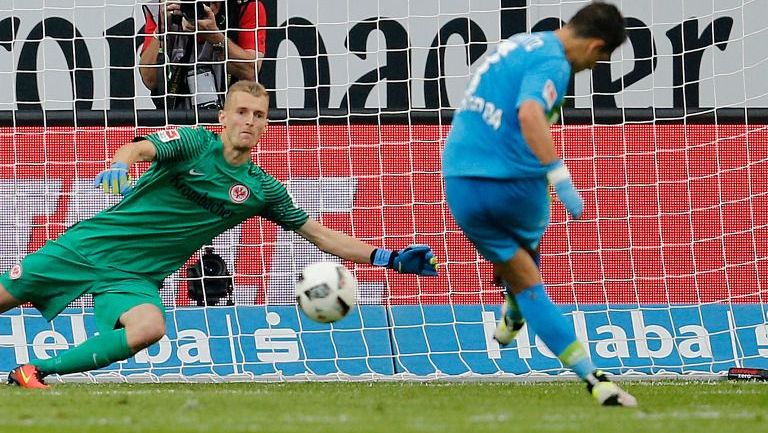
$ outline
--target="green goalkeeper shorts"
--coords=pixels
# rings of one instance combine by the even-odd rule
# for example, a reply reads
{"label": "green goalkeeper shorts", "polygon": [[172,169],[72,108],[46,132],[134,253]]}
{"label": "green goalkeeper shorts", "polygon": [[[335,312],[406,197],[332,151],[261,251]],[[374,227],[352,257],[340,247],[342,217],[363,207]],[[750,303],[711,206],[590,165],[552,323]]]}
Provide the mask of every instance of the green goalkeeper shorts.
{"label": "green goalkeeper shorts", "polygon": [[48,241],[42,248],[26,257],[0,277],[0,284],[13,296],[20,301],[31,302],[49,322],[55,317],[70,303],[84,294],[89,293],[93,295],[94,305],[94,313],[97,329],[102,332],[118,327],[118,319],[125,312],[138,305],[147,304],[155,305],[164,313],[164,308],[157,289],[157,284],[134,274],[107,267],[98,266],[79,254],[53,241]]}

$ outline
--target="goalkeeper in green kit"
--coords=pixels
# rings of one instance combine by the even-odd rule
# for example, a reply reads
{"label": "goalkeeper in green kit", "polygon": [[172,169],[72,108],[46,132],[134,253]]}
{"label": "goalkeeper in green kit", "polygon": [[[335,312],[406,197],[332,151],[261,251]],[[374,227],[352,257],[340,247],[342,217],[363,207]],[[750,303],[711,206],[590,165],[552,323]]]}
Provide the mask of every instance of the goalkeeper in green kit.
{"label": "goalkeeper in green kit", "polygon": [[[110,168],[98,174],[94,184],[107,192],[125,195],[121,202],[71,227],[57,239],[48,242],[0,277],[0,313],[30,301],[48,321],[57,316],[69,303],[86,293],[92,294],[97,335],[53,358],[34,360],[11,371],[7,382],[28,388],[48,388],[43,379],[48,374],[66,374],[97,369],[127,358],[165,336],[165,313],[158,291],[163,279],[181,267],[192,254],[219,234],[253,216],[261,216],[297,233],[324,251],[350,261],[388,267],[402,273],[437,276],[436,259],[427,245],[412,245],[397,252],[378,248],[322,225],[295,206],[283,185],[252,162],[251,153],[266,128],[269,97],[264,87],[255,82],[239,81],[230,87],[223,110],[218,113],[223,133],[217,135],[203,128],[182,128],[157,132],[120,147],[113,156]],[[154,161],[146,173],[132,186],[128,174],[130,166],[137,161]]]}

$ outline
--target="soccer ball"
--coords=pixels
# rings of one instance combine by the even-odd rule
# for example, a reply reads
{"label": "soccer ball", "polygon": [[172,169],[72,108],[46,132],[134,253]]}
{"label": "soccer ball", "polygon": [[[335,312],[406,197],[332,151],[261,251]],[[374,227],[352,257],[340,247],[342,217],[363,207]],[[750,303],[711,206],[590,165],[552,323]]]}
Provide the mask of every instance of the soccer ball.
{"label": "soccer ball", "polygon": [[295,286],[296,297],[297,303],[303,312],[311,319],[318,322],[328,323],[343,319],[356,303],[357,287],[357,280],[348,269],[339,263],[331,262],[319,262],[308,265],[303,269]]}

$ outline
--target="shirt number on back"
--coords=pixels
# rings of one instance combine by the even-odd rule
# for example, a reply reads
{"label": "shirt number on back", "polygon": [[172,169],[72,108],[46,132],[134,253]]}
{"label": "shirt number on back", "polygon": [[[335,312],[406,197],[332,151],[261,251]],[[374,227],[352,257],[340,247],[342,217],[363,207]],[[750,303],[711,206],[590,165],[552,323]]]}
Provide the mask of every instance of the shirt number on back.
{"label": "shirt number on back", "polygon": [[525,51],[529,52],[543,45],[543,41],[540,37],[532,35],[521,35],[513,40],[507,39],[501,42],[495,53],[487,57],[481,66],[480,66],[471,80],[465,92],[465,96],[474,94],[482,76],[493,64],[497,63],[510,52],[521,46]]}
{"label": "shirt number on back", "polygon": [[520,35],[512,40],[507,39],[501,42],[496,51],[492,55],[488,56],[473,76],[465,92],[465,97],[459,110],[468,110],[481,113],[484,122],[495,130],[500,128],[503,115],[503,111],[493,103],[475,95],[478,86],[483,75],[489,70],[491,66],[497,63],[510,52],[520,47],[529,52],[543,45],[543,41],[538,36],[530,35]]}

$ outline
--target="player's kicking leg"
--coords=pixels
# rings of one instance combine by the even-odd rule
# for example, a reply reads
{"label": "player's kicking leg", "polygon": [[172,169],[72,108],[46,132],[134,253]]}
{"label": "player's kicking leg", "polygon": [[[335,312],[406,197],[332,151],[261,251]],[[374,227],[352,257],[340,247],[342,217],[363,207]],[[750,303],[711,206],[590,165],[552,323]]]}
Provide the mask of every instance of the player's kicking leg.
{"label": "player's kicking leg", "polygon": [[587,389],[599,404],[606,406],[620,406],[633,407],[637,405],[636,399],[607,378],[605,374],[595,368],[581,342],[577,340],[573,329],[547,295],[537,267],[531,255],[523,249],[519,249],[508,262],[498,264],[500,274],[514,295],[520,312],[526,319],[531,329],[561,361],[566,366],[573,370],[587,385]]}

